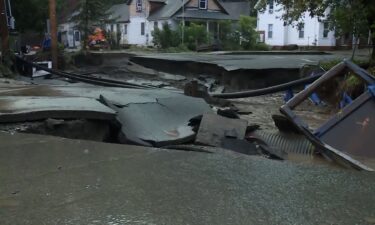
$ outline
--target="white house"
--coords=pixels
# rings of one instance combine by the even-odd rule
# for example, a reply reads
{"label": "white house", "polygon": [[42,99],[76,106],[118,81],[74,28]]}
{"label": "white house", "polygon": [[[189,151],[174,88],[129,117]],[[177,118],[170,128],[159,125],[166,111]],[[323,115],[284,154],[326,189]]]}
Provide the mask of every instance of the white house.
{"label": "white house", "polygon": [[[67,20],[58,25],[58,36],[59,42],[63,44],[66,48],[81,48],[81,34],[80,30],[78,30],[76,23],[69,20]],[[74,12],[72,15],[75,16]]]}
{"label": "white house", "polygon": [[129,42],[128,29],[130,21],[129,6],[126,2],[122,4],[117,4],[112,6],[107,12],[108,15],[107,22],[105,29],[108,32],[106,33],[112,35],[112,38],[121,45],[128,44]]}
{"label": "white house", "polygon": [[[218,22],[224,20],[229,20],[234,21],[238,20],[240,15],[249,15],[249,3],[245,1],[237,2],[222,2],[219,0],[128,0],[125,4],[114,5],[108,12],[112,21],[106,25],[107,32],[116,33],[121,44],[141,45],[145,46],[152,45],[152,33],[157,26],[160,30],[164,23],[168,23],[175,30],[182,21],[188,26],[190,22],[197,22],[205,24],[208,31],[212,33],[218,31],[219,27]],[[119,35],[118,31],[122,33]]]}
{"label": "white house", "polygon": [[[259,9],[260,4],[266,0],[261,0],[256,4],[256,9],[258,9],[257,30],[261,36],[261,41],[275,48],[283,48],[283,46],[293,45],[297,45],[301,47],[314,46],[323,49],[329,49],[336,46],[336,40],[335,33],[329,29],[329,24],[321,18],[320,20],[316,17],[312,17],[306,12],[301,19],[301,20],[292,25],[285,25],[282,16],[284,13],[283,6],[276,3],[272,0],[268,0],[266,8],[260,11]],[[301,25],[297,27],[297,23]]]}
{"label": "white house", "polygon": [[[157,26],[160,30],[164,23],[168,23],[172,29],[177,29],[179,24],[184,22],[187,27],[192,22],[197,22],[206,26],[208,32],[215,33],[220,29],[219,22],[224,20],[237,21],[239,20],[240,15],[250,15],[250,4],[245,0],[232,1],[210,0],[124,0],[124,3],[114,5],[107,10],[108,18],[104,21],[106,33],[112,36],[111,40],[115,41],[122,46],[126,44],[146,46],[153,45],[153,39],[152,34]],[[79,47],[81,43],[81,33],[77,30],[76,25],[71,19],[78,10],[78,0],[68,0],[69,9],[62,13],[59,26],[59,34],[60,42],[65,44],[68,47]]]}

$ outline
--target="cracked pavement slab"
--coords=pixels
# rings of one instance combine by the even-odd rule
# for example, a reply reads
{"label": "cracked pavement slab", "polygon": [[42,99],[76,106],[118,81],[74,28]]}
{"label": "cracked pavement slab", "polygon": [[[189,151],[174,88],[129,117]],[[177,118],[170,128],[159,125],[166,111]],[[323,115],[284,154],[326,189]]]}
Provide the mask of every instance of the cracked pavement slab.
{"label": "cracked pavement slab", "polygon": [[7,97],[0,97],[0,122],[6,123],[15,122],[23,122],[52,118],[65,119],[86,119],[109,120],[114,119],[116,112],[93,99],[88,98],[72,97],[20,97],[11,96]]}
{"label": "cracked pavement slab", "polygon": [[121,142],[128,143],[128,142],[135,143],[146,146],[155,146],[159,147],[169,145],[180,144],[194,140],[195,134],[192,127],[188,125],[190,119],[205,113],[213,112],[208,104],[203,99],[190,97],[182,95],[177,95],[172,97],[154,98],[155,102],[136,102],[128,103],[126,100],[122,105],[121,102],[114,103],[111,99],[104,95],[103,98],[104,102],[113,109],[118,112],[117,119],[122,126],[121,130],[123,138],[122,137]]}

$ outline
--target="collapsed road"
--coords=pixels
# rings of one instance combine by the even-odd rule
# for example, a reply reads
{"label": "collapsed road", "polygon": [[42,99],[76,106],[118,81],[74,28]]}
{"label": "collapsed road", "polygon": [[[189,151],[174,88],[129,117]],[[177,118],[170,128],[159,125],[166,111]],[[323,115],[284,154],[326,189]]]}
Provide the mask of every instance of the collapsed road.
{"label": "collapsed road", "polygon": [[[280,159],[287,159],[288,153],[302,153],[313,156],[314,152],[325,153],[320,151],[321,145],[314,145],[318,148],[314,150],[309,144],[302,144],[303,136],[297,137],[281,134],[271,133],[257,132],[253,133],[249,131],[240,135],[235,127],[224,127],[228,123],[233,123],[223,118],[206,122],[207,116],[197,120],[192,127],[191,120],[208,112],[213,113],[209,106],[201,99],[189,97],[176,92],[158,89],[145,85],[136,85],[126,82],[52,70],[34,63],[28,62],[19,57],[20,66],[33,66],[62,77],[97,85],[113,87],[99,90],[89,87],[53,87],[41,86],[25,90],[23,86],[20,90],[5,90],[6,96],[10,94],[16,96],[32,96],[36,93],[42,93],[41,96],[64,96],[87,97],[102,103],[102,107],[107,107],[117,113],[116,121],[119,126],[116,141],[123,144],[130,143],[139,145],[159,147],[187,143],[194,143],[222,147],[231,150],[244,153],[251,149],[255,152]],[[333,72],[328,71],[326,75],[323,71],[309,77],[266,88],[235,93],[211,93],[205,100],[211,103],[212,98],[240,98],[271,94],[308,84],[318,79],[317,83]],[[188,90],[190,96],[197,97],[203,97],[199,89],[199,85],[195,84]],[[39,115],[39,119],[43,118],[43,109],[38,112],[28,113],[20,111],[19,115],[26,114],[24,120],[31,120],[30,116]],[[348,160],[356,168],[368,170],[373,170],[352,159]],[[232,113],[236,114],[236,110],[229,114],[219,109],[217,113],[229,118],[237,118],[237,116],[231,117]],[[354,70],[361,74],[363,79],[372,80],[371,75],[365,74],[357,68]],[[10,115],[2,114],[5,122]],[[293,148],[296,143],[302,143],[297,147]],[[289,145],[292,141],[296,140],[295,144]],[[203,88],[203,93],[210,90]],[[245,136],[250,138],[243,142]],[[247,145],[250,141],[255,145]],[[60,118],[51,114],[51,117]],[[30,99],[36,100],[35,96]],[[276,126],[279,122],[275,120]],[[348,64],[354,66],[348,62],[344,63]],[[44,119],[49,119],[46,115]],[[245,123],[245,128],[249,125]],[[289,124],[285,126],[294,126]],[[335,160],[334,156],[330,158]]]}
{"label": "collapsed road", "polygon": [[[297,116],[274,114],[284,102],[282,93],[276,88],[268,92],[253,90],[245,93],[260,96],[221,102],[209,94],[209,87],[195,82],[201,88],[185,93],[198,94],[199,98],[184,95],[181,89],[169,90],[99,78],[89,75],[79,75],[76,83],[70,83],[78,73],[59,73],[67,79],[64,85],[34,85],[14,82],[0,86],[0,99],[7,103],[0,105],[0,130],[5,132],[0,132],[0,179],[3,184],[0,189],[0,224],[349,224],[373,224],[375,216],[373,209],[375,190],[373,174],[353,170],[370,170],[366,168],[346,164],[347,169],[343,169],[339,159],[318,148],[323,143],[336,144],[320,133],[313,132],[322,127],[317,122],[342,114],[325,105],[314,106],[311,100],[300,102],[294,99],[310,98],[312,89],[308,88],[295,96],[281,109],[293,109]],[[373,121],[373,99],[370,94],[374,90],[370,86],[361,105],[354,100],[350,115],[361,112],[360,116],[369,117],[367,124]],[[309,126],[309,132],[300,127],[300,112],[306,122],[316,121],[316,130]],[[330,72],[312,78],[316,81],[310,87],[320,87],[321,79],[326,80]],[[372,124],[366,125],[366,120],[354,120],[356,128],[368,127],[372,129]],[[361,70],[353,69],[370,82],[372,76]],[[362,141],[355,132],[344,139]],[[303,85],[306,79],[301,83],[283,84],[289,88]],[[189,78],[176,77],[182,84],[190,83]],[[359,160],[356,155],[345,149],[342,153]],[[339,119],[330,127],[342,126]],[[349,68],[351,62],[344,62]],[[47,79],[52,83],[56,79]]]}

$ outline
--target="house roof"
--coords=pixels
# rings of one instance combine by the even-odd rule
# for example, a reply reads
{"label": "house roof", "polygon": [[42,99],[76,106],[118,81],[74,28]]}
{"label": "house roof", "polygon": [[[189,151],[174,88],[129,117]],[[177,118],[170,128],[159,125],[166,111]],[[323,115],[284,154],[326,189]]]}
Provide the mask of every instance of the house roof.
{"label": "house roof", "polygon": [[222,12],[216,11],[212,11],[194,10],[186,10],[183,15],[182,12],[176,15],[177,18],[181,18],[183,17],[189,19],[200,19],[219,20],[229,20],[233,18],[229,15]]}
{"label": "house roof", "polygon": [[130,18],[129,5],[126,3],[122,3],[124,4],[118,4],[114,5],[109,9],[107,10],[107,14],[109,14],[108,19],[109,20],[113,20],[118,23],[130,22]]}
{"label": "house roof", "polygon": [[[184,18],[199,19],[203,19],[224,20],[230,19],[233,20],[239,20],[240,15],[250,15],[250,6],[248,2],[224,2],[217,0],[217,4],[222,8],[224,12],[211,11],[197,10],[186,10],[184,14]],[[182,0],[148,0],[151,1],[162,1],[166,4],[163,7],[149,16],[148,20],[159,20],[168,19],[174,16],[178,18],[182,18],[182,13],[176,14],[181,11],[182,5]],[[185,5],[191,0],[184,0]]]}
{"label": "house roof", "polygon": [[223,2],[221,3],[223,6],[227,11],[233,20],[239,20],[240,16],[243,15],[249,16],[250,14],[250,3],[246,1],[247,2],[242,1],[244,2]]}
{"label": "house roof", "polygon": [[168,19],[172,17],[175,14],[182,8],[182,4],[185,4],[185,5],[191,0],[182,0],[185,2],[183,3],[179,0],[166,0],[164,6],[149,16],[148,20],[153,20]]}
{"label": "house roof", "polygon": [[66,6],[61,11],[57,12],[58,20],[59,24],[69,22],[73,16],[75,16],[79,11],[79,0],[67,0],[65,4]]}

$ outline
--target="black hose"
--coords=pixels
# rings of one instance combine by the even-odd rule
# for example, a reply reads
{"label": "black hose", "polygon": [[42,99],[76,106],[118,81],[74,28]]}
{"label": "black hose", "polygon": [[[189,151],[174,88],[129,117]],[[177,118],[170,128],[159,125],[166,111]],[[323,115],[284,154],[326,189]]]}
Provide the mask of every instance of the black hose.
{"label": "black hose", "polygon": [[127,82],[120,81],[108,79],[92,77],[71,73],[60,71],[54,70],[28,61],[18,56],[17,57],[18,59],[24,63],[32,66],[38,69],[43,70],[55,75],[73,80],[79,81],[82,82],[87,83],[104,86],[112,87],[133,88],[146,89],[156,88],[151,86],[134,84]]}
{"label": "black hose", "polygon": [[229,99],[242,98],[259,96],[263,95],[270,94],[282,91],[287,90],[291,88],[311,83],[313,82],[322,76],[325,72],[320,72],[322,73],[305,78],[278,85],[260,89],[244,91],[231,93],[221,93],[209,94],[213,97],[218,98]]}

